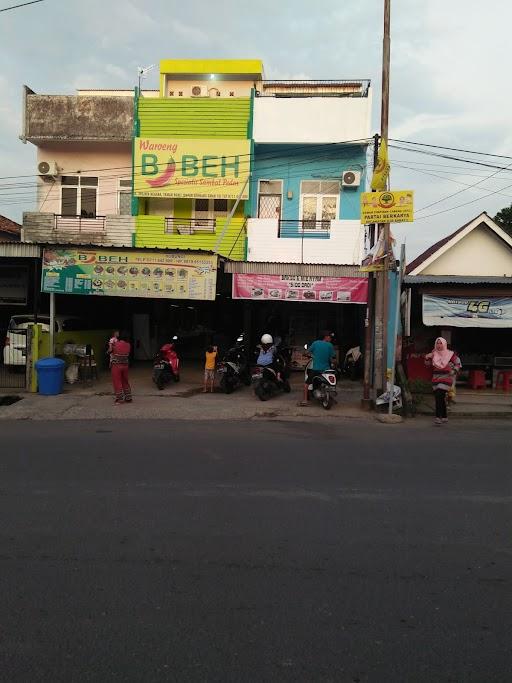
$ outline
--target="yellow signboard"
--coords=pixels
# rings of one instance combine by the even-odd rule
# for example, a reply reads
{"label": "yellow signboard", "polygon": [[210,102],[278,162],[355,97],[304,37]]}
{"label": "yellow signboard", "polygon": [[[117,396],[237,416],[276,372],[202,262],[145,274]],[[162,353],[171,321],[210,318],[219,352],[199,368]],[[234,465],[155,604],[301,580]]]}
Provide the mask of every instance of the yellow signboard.
{"label": "yellow signboard", "polygon": [[61,249],[57,248],[45,249],[43,254],[42,277],[42,292],[49,292],[105,296],[183,299],[216,300],[217,255],[142,251],[133,250],[115,251],[77,247]]}
{"label": "yellow signboard", "polygon": [[250,140],[176,139],[134,138],[134,195],[140,197],[160,197],[191,198],[195,197],[236,199],[244,188],[241,199],[247,199],[250,194],[247,180],[250,170]]}
{"label": "yellow signboard", "polygon": [[413,190],[401,191],[367,192],[361,194],[361,224],[384,223],[414,222]]}

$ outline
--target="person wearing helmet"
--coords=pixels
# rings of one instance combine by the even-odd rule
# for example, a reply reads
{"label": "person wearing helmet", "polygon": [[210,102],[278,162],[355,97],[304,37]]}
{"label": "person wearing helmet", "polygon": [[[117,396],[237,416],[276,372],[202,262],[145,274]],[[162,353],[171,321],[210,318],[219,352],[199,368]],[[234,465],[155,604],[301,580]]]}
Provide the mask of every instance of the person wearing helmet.
{"label": "person wearing helmet", "polygon": [[261,344],[259,347],[260,351],[257,360],[257,365],[264,366],[269,366],[273,364],[276,351],[273,338],[270,334],[263,334],[261,338]]}

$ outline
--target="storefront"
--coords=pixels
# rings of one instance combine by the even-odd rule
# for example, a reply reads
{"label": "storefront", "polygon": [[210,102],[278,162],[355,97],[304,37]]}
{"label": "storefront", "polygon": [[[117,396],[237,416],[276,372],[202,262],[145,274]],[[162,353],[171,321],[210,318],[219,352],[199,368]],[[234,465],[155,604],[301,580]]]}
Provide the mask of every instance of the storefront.
{"label": "storefront", "polygon": [[356,266],[280,263],[229,263],[225,263],[225,272],[232,274],[232,291],[233,301],[244,301],[244,327],[254,345],[262,333],[266,332],[282,338],[300,355],[304,344],[309,343],[320,335],[321,331],[327,329],[335,332],[340,359],[349,348],[363,344],[367,293],[367,278]]}

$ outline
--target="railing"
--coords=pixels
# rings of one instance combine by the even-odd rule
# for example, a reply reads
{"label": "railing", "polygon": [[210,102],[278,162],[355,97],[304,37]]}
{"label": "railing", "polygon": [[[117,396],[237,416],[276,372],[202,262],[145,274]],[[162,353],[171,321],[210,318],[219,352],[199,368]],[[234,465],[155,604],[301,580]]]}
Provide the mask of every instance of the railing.
{"label": "railing", "polygon": [[256,97],[329,97],[368,97],[371,81],[368,79],[343,79],[341,80],[264,80],[260,90],[256,90]]}
{"label": "railing", "polygon": [[331,224],[331,220],[299,220],[279,219],[278,224],[278,237],[302,237],[309,234],[314,235],[315,233],[325,238],[329,238]]}
{"label": "railing", "polygon": [[105,220],[105,216],[86,217],[78,216],[55,215],[54,220],[54,229],[56,232],[81,233],[85,233],[89,234],[94,233],[102,233],[106,232]]}
{"label": "railing", "polygon": [[192,235],[198,233],[215,233],[216,227],[216,219],[204,218],[198,218],[186,219],[166,217],[165,220],[165,233],[168,234]]}

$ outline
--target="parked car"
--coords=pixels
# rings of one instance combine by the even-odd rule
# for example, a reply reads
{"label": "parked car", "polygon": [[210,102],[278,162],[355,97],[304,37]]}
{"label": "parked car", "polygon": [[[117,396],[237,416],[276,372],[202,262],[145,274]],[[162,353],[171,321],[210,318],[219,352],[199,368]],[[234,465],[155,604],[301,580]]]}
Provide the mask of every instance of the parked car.
{"label": "parked car", "polygon": [[[89,323],[77,316],[59,314],[55,316],[55,335],[56,353],[58,354],[64,344],[69,343],[84,344],[89,343],[93,347],[96,358],[101,361],[102,351],[109,334],[109,330],[92,330]],[[24,366],[26,362],[26,329],[34,324],[34,315],[16,315],[11,317],[4,342],[3,355],[4,366]],[[50,319],[48,315],[39,315],[37,321],[41,326],[43,337],[40,349],[41,355],[48,355],[48,334],[50,330]]]}

